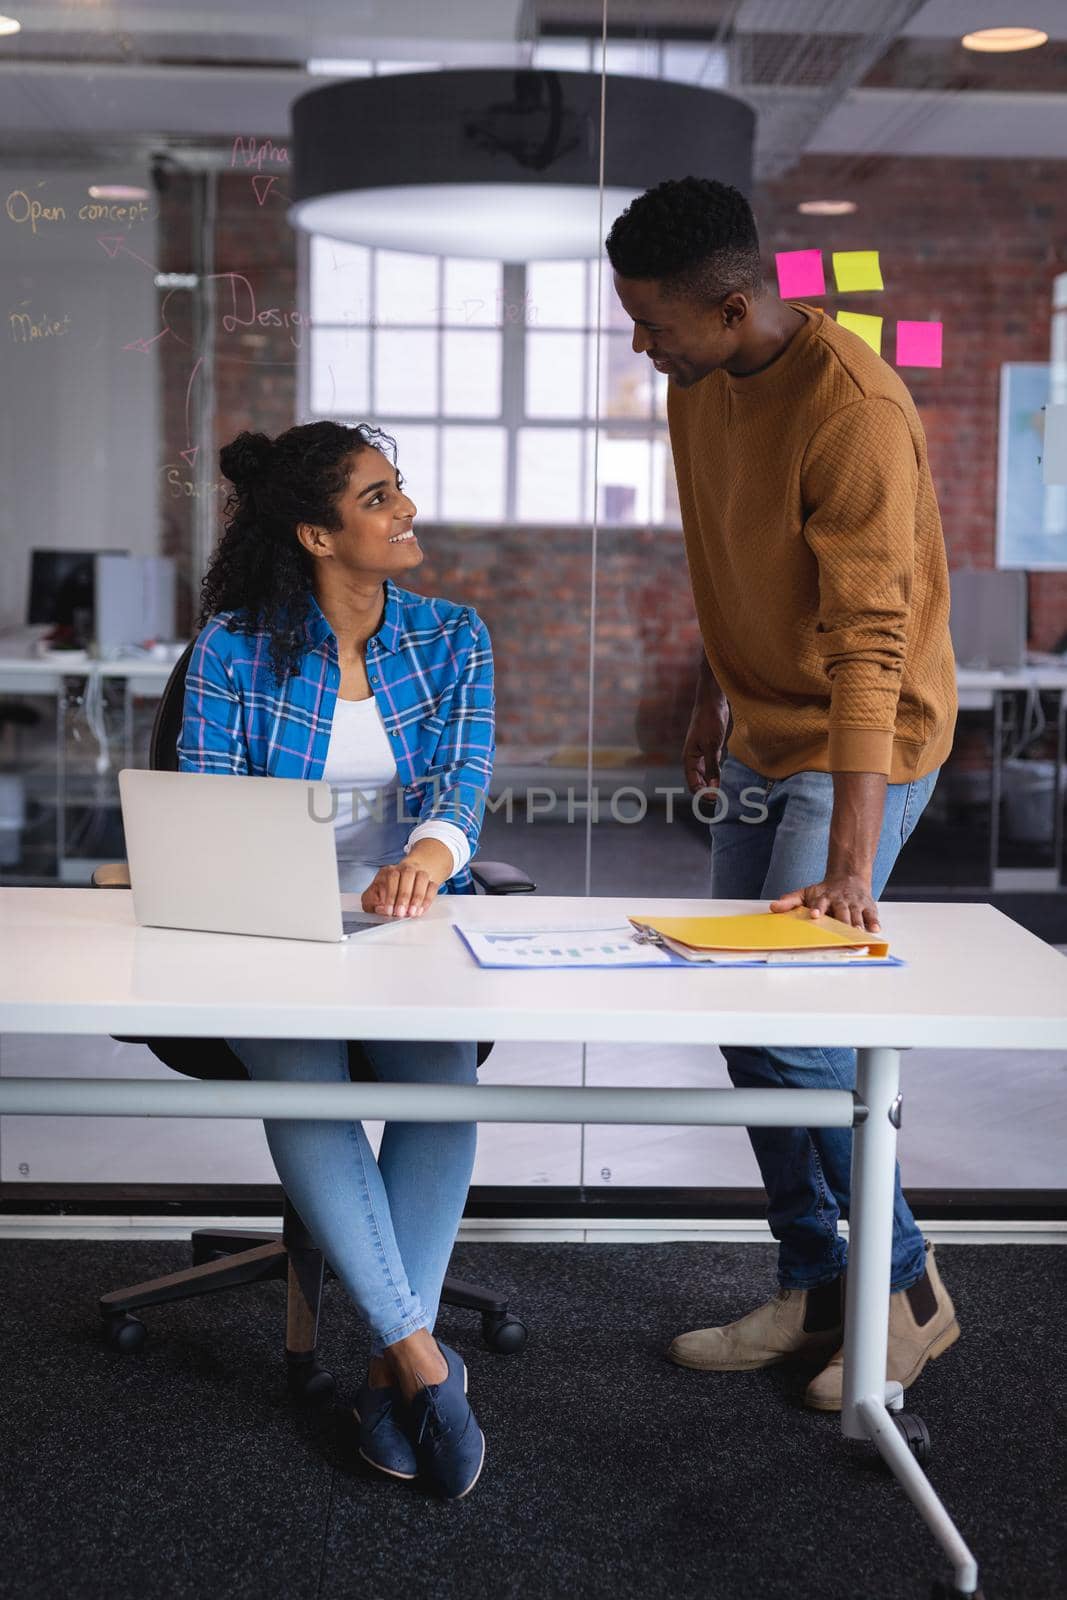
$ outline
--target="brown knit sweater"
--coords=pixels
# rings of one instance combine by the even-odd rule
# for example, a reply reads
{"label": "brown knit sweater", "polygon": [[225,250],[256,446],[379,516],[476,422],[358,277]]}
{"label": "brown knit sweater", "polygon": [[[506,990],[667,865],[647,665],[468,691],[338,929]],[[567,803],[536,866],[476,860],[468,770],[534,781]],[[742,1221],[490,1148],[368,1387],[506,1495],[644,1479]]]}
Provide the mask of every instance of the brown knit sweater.
{"label": "brown knit sweater", "polygon": [[707,657],[733,711],[730,752],[767,778],[781,778],[804,769],[883,773],[895,784],[923,776],[942,763],[951,748],[956,712],[955,669],[948,627],[949,600],[946,555],[921,422],[903,381],[862,340],[810,306],[796,305],[807,319],[779,359],[763,372],[742,379],[716,371],[688,389],[669,387],[668,412],[691,582]]}

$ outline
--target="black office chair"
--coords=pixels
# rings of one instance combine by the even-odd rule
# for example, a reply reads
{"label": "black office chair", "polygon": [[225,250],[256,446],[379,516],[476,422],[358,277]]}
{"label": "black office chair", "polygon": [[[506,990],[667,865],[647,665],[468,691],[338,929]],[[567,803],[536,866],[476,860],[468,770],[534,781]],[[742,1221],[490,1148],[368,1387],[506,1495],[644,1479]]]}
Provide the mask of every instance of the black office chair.
{"label": "black office chair", "polygon": [[[281,1235],[226,1228],[199,1229],[192,1233],[193,1267],[104,1295],[99,1302],[111,1346],[126,1353],[141,1348],[148,1333],[144,1323],[130,1313],[145,1307],[205,1295],[274,1277],[287,1277],[286,1361],[291,1395],[317,1405],[331,1400],[335,1380],[316,1361],[317,1328],[324,1282],[333,1275],[304,1224],[286,1196]],[[221,1039],[151,1038],[120,1041],[145,1044],[160,1061],[177,1072],[199,1079],[247,1079],[243,1064]],[[509,1312],[506,1302],[490,1290],[446,1276],[441,1302],[481,1312],[483,1337],[490,1348],[504,1354],[519,1351],[527,1339],[527,1328]],[[186,673],[193,648],[191,643],[175,666],[160,700],[151,736],[149,764],[153,770],[176,770]],[[474,861],[471,871],[482,890],[493,895],[532,892],[536,886],[527,876],[503,863]],[[91,880],[96,887],[129,889],[131,879],[125,862],[99,866]],[[353,1081],[374,1081],[375,1073],[359,1042],[349,1042],[349,1070]],[[478,1044],[479,1065],[487,1058],[492,1045]]]}

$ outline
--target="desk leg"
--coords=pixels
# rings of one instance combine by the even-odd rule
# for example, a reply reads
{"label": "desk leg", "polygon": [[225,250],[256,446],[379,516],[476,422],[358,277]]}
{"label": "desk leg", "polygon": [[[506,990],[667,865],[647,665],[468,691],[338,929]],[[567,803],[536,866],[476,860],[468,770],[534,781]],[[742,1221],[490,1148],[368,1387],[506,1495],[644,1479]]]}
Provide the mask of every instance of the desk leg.
{"label": "desk leg", "polygon": [[1056,887],[1063,888],[1067,877],[1064,867],[1063,854],[1064,769],[1067,762],[1067,692],[1062,689],[1058,692],[1057,707],[1057,731],[1053,802],[1054,809],[1053,824],[1053,863]]}
{"label": "desk leg", "polygon": [[60,678],[56,699],[56,812],[55,835],[56,861],[55,872],[57,881],[61,881],[66,844],[65,814],[66,798],[66,701],[67,679]]}
{"label": "desk leg", "polygon": [[978,1595],[977,1564],[898,1429],[888,1406],[899,1409],[901,1388],[886,1381],[896,1135],[899,1116],[900,1051],[894,1049],[872,1048],[858,1051],[857,1098],[867,1109],[867,1118],[854,1129],[849,1259],[846,1287],[842,1427],[846,1438],[870,1438],[945,1552],[954,1570],[955,1589],[938,1592],[958,1596]]}
{"label": "desk leg", "polygon": [[991,890],[995,887],[999,863],[1000,833],[1000,815],[1002,792],[1003,699],[1001,691],[993,690],[993,716],[991,762],[990,824],[989,883]]}
{"label": "desk leg", "polygon": [[124,747],[123,754],[125,767],[130,768],[134,766],[133,734],[134,730],[133,707],[133,696],[130,689],[130,679],[128,675],[123,679],[124,687],[123,722]]}
{"label": "desk leg", "polygon": [[898,1050],[879,1048],[858,1051],[856,1097],[868,1110],[868,1115],[853,1131],[849,1261],[846,1291],[842,1426],[846,1437],[865,1438],[869,1432],[857,1412],[858,1402],[867,1395],[885,1395],[892,1236],[892,1211],[896,1154],[896,1127],[890,1118],[899,1089],[900,1057]]}

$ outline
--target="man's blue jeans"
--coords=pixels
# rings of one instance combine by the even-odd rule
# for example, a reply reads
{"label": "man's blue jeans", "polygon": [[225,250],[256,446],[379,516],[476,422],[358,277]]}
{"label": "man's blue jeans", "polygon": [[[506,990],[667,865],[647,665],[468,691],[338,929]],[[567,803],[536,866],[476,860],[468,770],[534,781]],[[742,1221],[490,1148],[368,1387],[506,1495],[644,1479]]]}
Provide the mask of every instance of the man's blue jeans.
{"label": "man's blue jeans", "polygon": [[[722,765],[720,820],[712,828],[712,893],[716,899],[771,899],[820,881],[825,874],[833,799],[832,775],[808,770],[780,780],[768,780],[729,755]],[[846,1246],[836,1224],[849,1213],[852,1142],[850,1129],[816,1129],[750,1129],[749,1135],[768,1196],[768,1222],[779,1245],[778,1278],[782,1287],[804,1289],[834,1280],[846,1266]],[[723,1047],[730,1076],[735,1086],[855,1089],[856,1053],[844,1048]],[[887,787],[884,820],[872,878],[873,896],[880,897],[899,853],[931,796],[937,771],[916,781]],[[891,1289],[908,1288],[923,1275],[925,1243],[901,1191],[898,1167],[895,1188]]]}
{"label": "man's blue jeans", "polygon": [[[445,1273],[463,1212],[474,1161],[477,1133],[475,1123],[387,1123],[377,1161],[360,1121],[269,1120],[264,1124],[269,1148],[285,1192],[370,1329],[372,1356],[423,1327],[433,1330]],[[254,1080],[349,1083],[347,1044],[317,1040],[227,1039]],[[478,1080],[475,1043],[364,1041],[363,1048],[379,1081],[473,1084]]]}

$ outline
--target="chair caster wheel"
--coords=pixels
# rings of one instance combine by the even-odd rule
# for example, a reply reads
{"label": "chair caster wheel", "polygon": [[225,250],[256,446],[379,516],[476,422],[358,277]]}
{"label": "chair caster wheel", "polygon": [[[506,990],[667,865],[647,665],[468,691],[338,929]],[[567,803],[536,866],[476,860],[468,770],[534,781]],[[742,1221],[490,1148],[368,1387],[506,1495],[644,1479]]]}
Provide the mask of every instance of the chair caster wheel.
{"label": "chair caster wheel", "polygon": [[295,1359],[287,1357],[287,1381],[290,1397],[301,1404],[313,1408],[323,1407],[333,1402],[336,1386],[334,1376],[313,1359]]}
{"label": "chair caster wheel", "polygon": [[924,1421],[916,1414],[903,1411],[892,1414],[892,1420],[899,1433],[919,1465],[925,1466],[930,1458],[932,1447],[929,1431]]}
{"label": "chair caster wheel", "polygon": [[108,1318],[105,1327],[106,1341],[111,1348],[126,1354],[132,1353],[142,1348],[147,1338],[148,1329],[142,1321],[126,1313],[119,1313]]}
{"label": "chair caster wheel", "polygon": [[523,1322],[511,1316],[485,1313],[482,1318],[482,1331],[485,1344],[493,1351],[503,1354],[514,1354],[523,1348],[528,1338],[528,1330]]}

